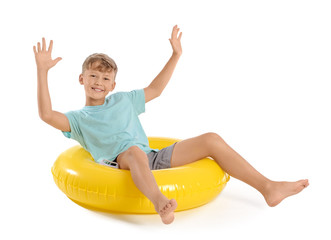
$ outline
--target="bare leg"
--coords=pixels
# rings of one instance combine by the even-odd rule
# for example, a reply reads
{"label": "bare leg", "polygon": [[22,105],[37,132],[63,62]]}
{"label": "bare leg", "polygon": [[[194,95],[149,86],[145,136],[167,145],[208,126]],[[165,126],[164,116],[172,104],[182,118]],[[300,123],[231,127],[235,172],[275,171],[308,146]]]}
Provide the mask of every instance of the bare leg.
{"label": "bare leg", "polygon": [[120,168],[130,170],[131,175],[134,182],[137,187],[153,204],[156,210],[159,214],[164,224],[168,224],[172,223],[174,219],[174,211],[177,206],[177,202],[173,199],[170,200],[163,195],[160,191],[153,175],[149,167],[147,155],[143,151],[137,147],[133,146],[126,151],[120,154],[117,159]]}
{"label": "bare leg", "polygon": [[258,190],[264,197],[269,206],[275,206],[281,202],[284,198],[298,193],[309,185],[308,180],[302,180],[295,182],[275,182],[270,180],[261,174],[227,144],[221,137],[214,133],[208,133],[197,137],[181,141],[176,144],[174,150],[172,157],[171,164],[172,167],[180,166],[200,159],[206,157],[211,157],[219,164],[222,169],[232,176],[248,184]]}

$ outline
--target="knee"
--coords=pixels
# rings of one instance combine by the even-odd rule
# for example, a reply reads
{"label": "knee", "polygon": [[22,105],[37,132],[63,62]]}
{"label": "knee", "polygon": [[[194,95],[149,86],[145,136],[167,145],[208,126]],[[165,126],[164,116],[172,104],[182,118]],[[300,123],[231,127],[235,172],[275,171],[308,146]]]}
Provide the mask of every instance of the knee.
{"label": "knee", "polygon": [[132,146],[128,148],[125,152],[126,157],[129,158],[137,158],[137,155],[138,157],[140,153],[141,155],[142,150],[137,146]]}
{"label": "knee", "polygon": [[224,141],[222,137],[220,137],[217,133],[211,132],[207,132],[209,133],[206,133],[202,135],[203,139],[203,141],[207,146],[212,147],[216,144],[219,144],[221,142],[223,143]]}
{"label": "knee", "polygon": [[148,161],[146,161],[146,155],[139,147],[135,146],[131,146],[131,147],[126,150],[126,151],[119,155],[118,160],[118,161],[120,168],[127,169],[131,169],[135,163],[140,165],[143,164],[148,164]]}

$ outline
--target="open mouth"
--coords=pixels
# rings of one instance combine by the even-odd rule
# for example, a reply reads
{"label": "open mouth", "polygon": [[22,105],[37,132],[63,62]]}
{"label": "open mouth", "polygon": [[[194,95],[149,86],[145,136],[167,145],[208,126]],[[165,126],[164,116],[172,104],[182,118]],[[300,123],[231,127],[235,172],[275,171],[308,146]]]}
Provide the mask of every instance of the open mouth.
{"label": "open mouth", "polygon": [[103,92],[104,90],[98,88],[94,88],[92,87],[93,90],[97,92]]}

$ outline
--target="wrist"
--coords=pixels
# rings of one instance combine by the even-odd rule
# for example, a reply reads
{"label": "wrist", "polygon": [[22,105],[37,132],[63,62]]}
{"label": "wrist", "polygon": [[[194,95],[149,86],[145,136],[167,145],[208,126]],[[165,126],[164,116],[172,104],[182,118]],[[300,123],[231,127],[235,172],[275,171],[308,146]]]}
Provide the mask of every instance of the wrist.
{"label": "wrist", "polygon": [[173,52],[172,57],[178,59],[182,56],[180,55],[182,54],[178,53]]}
{"label": "wrist", "polygon": [[49,69],[42,67],[37,66],[37,72],[43,74],[47,73],[45,74],[47,74]]}
{"label": "wrist", "polygon": [[47,82],[48,75],[48,71],[47,69],[43,69],[37,68],[37,76],[38,82],[45,82],[45,81]]}

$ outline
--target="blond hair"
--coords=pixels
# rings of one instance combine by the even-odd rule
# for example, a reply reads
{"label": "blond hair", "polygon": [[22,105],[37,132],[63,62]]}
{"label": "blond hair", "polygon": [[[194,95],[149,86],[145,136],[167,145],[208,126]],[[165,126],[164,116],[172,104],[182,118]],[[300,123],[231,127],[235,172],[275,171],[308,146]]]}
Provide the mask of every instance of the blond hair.
{"label": "blond hair", "polygon": [[107,55],[102,53],[95,53],[93,54],[92,54],[86,58],[82,66],[82,73],[84,73],[86,69],[87,70],[91,69],[93,63],[100,63],[92,68],[95,70],[103,72],[114,71],[114,81],[118,70],[117,66],[114,60]]}

